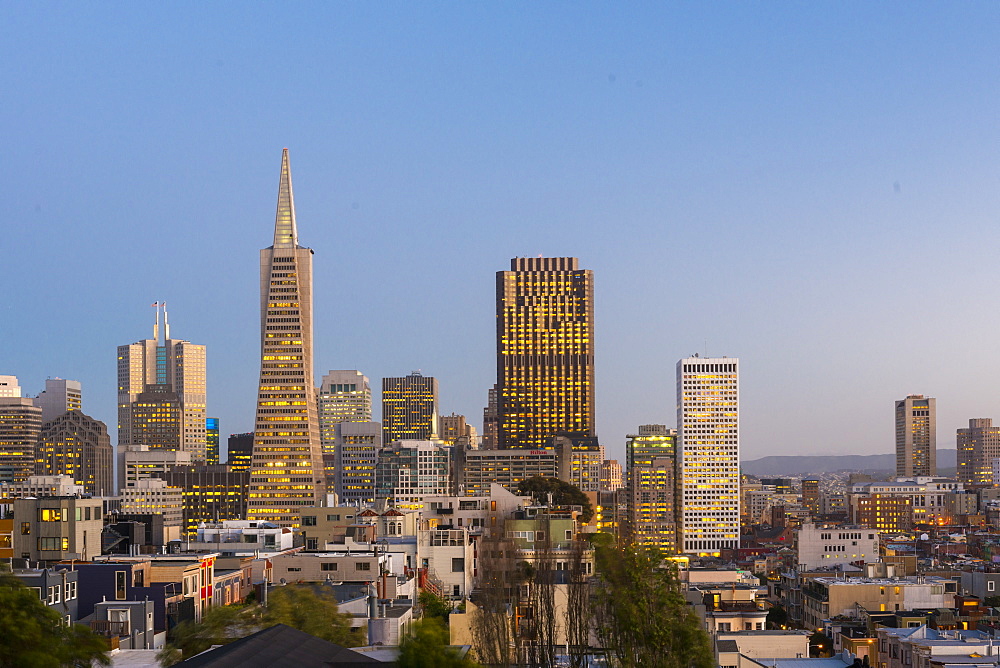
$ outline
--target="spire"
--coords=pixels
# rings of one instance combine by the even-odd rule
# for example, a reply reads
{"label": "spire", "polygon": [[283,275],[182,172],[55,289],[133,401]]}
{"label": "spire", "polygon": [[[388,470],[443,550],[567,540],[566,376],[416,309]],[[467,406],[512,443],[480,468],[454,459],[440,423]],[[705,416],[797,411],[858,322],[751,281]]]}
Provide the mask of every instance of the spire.
{"label": "spire", "polygon": [[280,178],[273,248],[297,248],[297,231],[295,218],[294,201],[288,152],[288,148],[283,148]]}

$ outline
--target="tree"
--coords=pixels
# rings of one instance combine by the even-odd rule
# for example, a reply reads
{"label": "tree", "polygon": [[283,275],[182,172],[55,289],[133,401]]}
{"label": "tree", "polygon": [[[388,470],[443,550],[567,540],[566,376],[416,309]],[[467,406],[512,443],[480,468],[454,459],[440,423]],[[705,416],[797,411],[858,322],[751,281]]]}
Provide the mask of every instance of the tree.
{"label": "tree", "polygon": [[411,634],[401,641],[396,665],[400,668],[478,668],[478,664],[467,657],[461,656],[457,650],[451,647],[448,629],[438,617],[426,617],[414,623]]}
{"label": "tree", "polygon": [[518,606],[518,593],[524,573],[515,562],[516,547],[506,534],[502,523],[480,539],[479,546],[477,587],[472,600],[476,607],[470,624],[477,658],[489,666],[510,666],[517,655],[516,645],[518,640],[514,634],[514,621],[511,616]]}
{"label": "tree", "polygon": [[552,503],[557,506],[574,505],[583,506],[581,518],[584,523],[588,522],[593,518],[594,510],[588,496],[575,485],[555,478],[536,476],[521,482],[518,487],[519,494],[531,495],[538,504],[548,504],[548,494],[552,493]]}
{"label": "tree", "polygon": [[110,665],[106,641],[82,625],[64,626],[60,615],[43,604],[36,593],[24,585],[17,577],[6,571],[0,571],[0,668],[90,668],[95,662],[101,665]]}
{"label": "tree", "polygon": [[600,583],[597,589],[597,631],[612,664],[621,668],[710,668],[715,665],[710,641],[698,618],[685,601],[674,567],[664,567],[662,556],[658,549],[626,545],[602,545],[597,548],[596,557]]}
{"label": "tree", "polygon": [[430,591],[424,590],[419,595],[418,599],[423,611],[423,616],[426,618],[432,617],[437,618],[447,624],[448,620],[453,608],[450,602],[442,597],[437,595]]}
{"label": "tree", "polygon": [[277,624],[284,624],[328,641],[347,647],[362,645],[363,637],[351,631],[351,615],[340,613],[333,594],[321,589],[319,594],[314,588],[303,585],[289,585],[269,591],[267,607],[243,604],[210,607],[204,614],[200,622],[184,621],[173,630],[171,640],[158,655],[161,665],[169,666],[195,655],[214,645],[228,643]]}
{"label": "tree", "polygon": [[567,565],[569,578],[565,619],[565,625],[572,668],[583,668],[586,662],[586,655],[589,648],[591,627],[593,619],[591,601],[591,576],[587,574],[584,557],[585,545],[583,541],[577,540],[572,543],[569,561]]}

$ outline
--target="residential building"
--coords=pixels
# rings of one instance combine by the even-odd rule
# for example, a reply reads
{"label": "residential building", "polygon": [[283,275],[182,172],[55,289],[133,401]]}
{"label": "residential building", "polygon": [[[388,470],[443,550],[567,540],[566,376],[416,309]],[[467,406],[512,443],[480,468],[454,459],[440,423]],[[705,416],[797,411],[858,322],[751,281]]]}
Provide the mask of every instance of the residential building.
{"label": "residential building", "polygon": [[86,493],[93,495],[111,495],[114,490],[114,462],[113,449],[105,424],[83,413],[78,408],[71,411],[64,411],[57,417],[43,424],[35,454],[35,474],[44,476],[61,475],[71,476],[76,484],[83,486]]}
{"label": "residential building", "polygon": [[281,527],[269,522],[254,522],[243,520],[227,520],[219,522],[206,522],[199,525],[193,540],[188,543],[189,549],[196,552],[213,551],[228,554],[252,555],[264,552],[275,553],[293,549],[295,536],[287,527]]}
{"label": "residential building", "polygon": [[475,549],[468,528],[418,530],[418,554],[430,572],[430,576],[439,581],[444,596],[454,599],[460,599],[471,594],[474,573]]}
{"label": "residential building", "polygon": [[489,494],[492,485],[497,483],[513,493],[521,482],[533,477],[543,477],[556,478],[559,474],[557,451],[551,447],[534,450],[522,449],[483,449],[469,450],[460,448],[454,451],[455,464],[453,468],[455,490],[459,495],[476,497]]}
{"label": "residential building", "polygon": [[82,387],[79,381],[57,378],[46,379],[45,388],[35,400],[35,405],[42,409],[42,419],[43,423],[51,421],[70,411],[78,411],[82,409]]}
{"label": "residential building", "polygon": [[798,570],[809,570],[840,566],[857,562],[872,562],[879,558],[879,533],[871,529],[846,526],[829,527],[807,523],[798,528],[797,534]]}
{"label": "residential building", "polygon": [[968,486],[977,487],[993,486],[993,461],[1000,457],[1000,425],[994,426],[991,418],[969,419],[969,427],[957,429],[957,475],[959,480]]}
{"label": "residential building", "polygon": [[912,610],[922,608],[953,608],[958,583],[954,580],[932,576],[922,576],[911,578],[862,578],[830,576],[814,578],[802,584],[803,624],[806,628],[820,628],[825,620],[837,615],[857,619],[860,610],[881,611]]}
{"label": "residential building", "polygon": [[79,608],[79,573],[73,570],[52,568],[16,568],[10,573],[29,589],[35,592],[40,600],[51,610],[57,613],[64,626],[70,626],[80,621]]}
{"label": "residential building", "polygon": [[864,527],[887,533],[905,532],[911,530],[914,524],[913,501],[910,497],[881,494],[871,494],[867,496],[859,496],[856,500],[855,511],[853,521]]}
{"label": "residential building", "polygon": [[206,446],[207,450],[206,459],[206,464],[213,465],[220,464],[220,439],[219,418],[210,417],[206,419]]}
{"label": "residential building", "polygon": [[909,395],[903,400],[895,401],[896,450],[896,477],[931,476],[936,475],[936,399],[920,395]]}
{"label": "residential building", "polygon": [[680,360],[677,364],[677,408],[678,444],[677,449],[679,550],[685,553],[719,555],[720,550],[739,547],[740,522],[739,419],[739,362],[737,358],[702,358],[695,356]]}
{"label": "residential building", "polygon": [[100,499],[73,497],[44,497],[14,499],[14,553],[16,557],[36,561],[53,562],[72,559],[87,560],[101,553],[101,535],[103,527],[102,503]]}
{"label": "residential building", "polygon": [[[35,405],[34,399],[15,396],[0,396],[0,482],[8,482],[21,483],[34,473],[35,459],[35,449],[38,443],[42,424],[42,409]],[[9,386],[8,392],[14,393],[14,389]]]}
{"label": "residential building", "polygon": [[435,378],[423,376],[419,371],[414,371],[409,376],[384,378],[382,384],[382,417],[383,443],[387,444],[401,440],[425,440],[437,438],[438,416],[438,383]]}
{"label": "residential building", "polygon": [[[887,500],[891,497],[905,498],[909,503],[912,524],[953,524],[955,505],[949,502],[950,495],[965,493],[964,484],[948,478],[913,477],[911,478],[899,478],[886,482],[859,482],[851,485],[848,497],[849,511],[853,518],[858,518],[860,498],[876,495],[881,499],[880,503],[889,508],[893,501]],[[902,512],[906,509],[898,504],[892,512]],[[858,519],[852,519],[857,523],[863,523]]]}
{"label": "residential building", "polygon": [[254,435],[252,431],[248,433],[232,434],[228,437],[227,444],[227,465],[237,471],[245,471],[249,472],[252,459],[253,445]]}
{"label": "residential building", "polygon": [[609,460],[605,460],[602,465],[600,486],[602,491],[615,491],[624,487],[624,476],[622,467],[618,460],[613,459]]}
{"label": "residential building", "polygon": [[601,488],[602,471],[605,458],[605,452],[603,446],[599,444],[597,437],[560,434],[552,436],[548,445],[556,451],[559,470],[558,479],[575,485],[585,492],[598,492]]}
{"label": "residential building", "polygon": [[475,449],[479,447],[478,433],[474,426],[467,423],[464,415],[452,413],[450,416],[439,416],[438,437],[444,443],[469,449]]}
{"label": "residential building", "polygon": [[283,527],[295,524],[300,506],[314,506],[326,493],[313,370],[313,321],[312,250],[298,245],[292,181],[288,153],[285,148],[282,159],[273,245],[260,252],[261,300],[261,367],[249,495],[247,519],[270,521]]}
{"label": "residential building", "polygon": [[401,509],[421,509],[424,498],[428,496],[445,496],[450,494],[451,449],[437,442],[426,440],[402,440],[385,445],[379,456],[376,471],[375,495],[377,499],[387,499],[389,503]]}
{"label": "residential building", "polygon": [[812,515],[820,515],[820,480],[814,479],[803,479],[801,485],[801,490],[802,504],[807,507]]}
{"label": "residential building", "polygon": [[250,477],[249,470],[236,470],[226,465],[213,465],[197,466],[183,465],[172,467],[168,470],[157,474],[172,487],[183,489],[182,509],[183,519],[183,533],[188,536],[194,534],[199,524],[203,523],[245,519],[247,512],[247,495]]}
{"label": "residential building", "polygon": [[509,271],[497,272],[496,286],[498,447],[502,449],[524,448],[538,449],[546,446],[555,434],[595,437],[594,308],[593,271],[580,269],[577,257],[512,258]]}
{"label": "residential building", "polygon": [[[165,305],[157,302],[153,338],[118,347],[118,446],[147,445],[154,449],[179,450],[190,453],[194,461],[205,461],[206,454],[206,346],[171,338]],[[161,337],[160,320],[161,309],[163,313],[163,328]]]}
{"label": "residential building", "polygon": [[380,422],[349,422],[345,421],[337,424],[335,430],[334,488],[342,503],[362,505],[375,502],[375,472],[378,455],[382,447],[382,432]]}

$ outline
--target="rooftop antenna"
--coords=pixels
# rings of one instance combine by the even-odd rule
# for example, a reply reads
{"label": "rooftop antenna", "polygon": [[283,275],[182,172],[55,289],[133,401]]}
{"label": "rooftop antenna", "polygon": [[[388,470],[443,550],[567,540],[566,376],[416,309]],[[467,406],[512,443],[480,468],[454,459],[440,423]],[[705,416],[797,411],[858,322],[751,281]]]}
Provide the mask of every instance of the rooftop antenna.
{"label": "rooftop antenna", "polygon": [[169,341],[170,337],[169,326],[167,318],[167,305],[165,301],[162,304],[163,309],[164,321],[164,339]]}
{"label": "rooftop antenna", "polygon": [[151,307],[156,308],[156,317],[154,326],[153,331],[154,336],[153,337],[154,341],[159,342],[159,332],[160,320],[159,316],[160,314],[159,307],[160,305],[158,301],[151,303]]}

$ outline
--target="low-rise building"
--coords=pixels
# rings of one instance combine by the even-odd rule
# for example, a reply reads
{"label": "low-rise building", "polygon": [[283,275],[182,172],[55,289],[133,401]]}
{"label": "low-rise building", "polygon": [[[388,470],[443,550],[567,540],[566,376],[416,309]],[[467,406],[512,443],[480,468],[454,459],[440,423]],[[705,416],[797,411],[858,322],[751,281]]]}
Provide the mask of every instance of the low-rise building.
{"label": "low-rise building", "polygon": [[930,576],[921,576],[912,578],[853,578],[817,577],[802,585],[803,623],[807,628],[819,628],[824,620],[836,615],[848,617],[858,617],[860,608],[878,611],[906,610],[922,608],[949,608],[953,606],[958,583],[953,580]]}
{"label": "low-rise building", "polygon": [[49,497],[45,498],[23,498],[14,500],[14,556],[32,561],[54,562],[71,559],[87,560],[101,553],[101,537],[103,526],[102,504],[99,499],[72,497]]}
{"label": "low-rise building", "polygon": [[879,539],[878,532],[871,529],[852,527],[828,527],[811,524],[803,524],[796,533],[799,569],[808,570],[859,562],[865,563],[876,560],[879,555]]}

